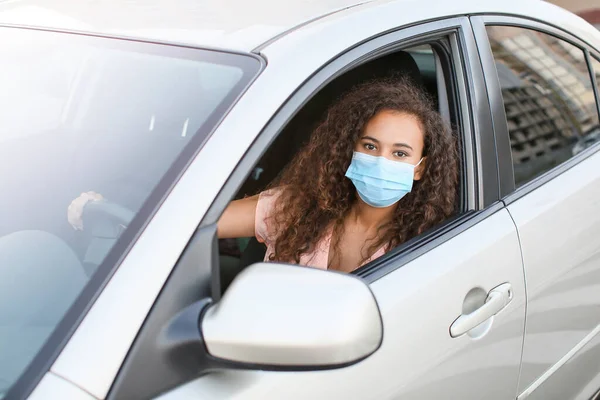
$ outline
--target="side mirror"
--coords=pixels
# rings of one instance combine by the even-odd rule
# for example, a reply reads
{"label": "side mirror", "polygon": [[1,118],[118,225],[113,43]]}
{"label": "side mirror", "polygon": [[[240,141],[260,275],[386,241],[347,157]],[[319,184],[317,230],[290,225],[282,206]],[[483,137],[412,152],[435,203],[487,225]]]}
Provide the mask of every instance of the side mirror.
{"label": "side mirror", "polygon": [[353,364],[366,358],[379,348],[383,337],[382,319],[375,299],[367,284],[355,276],[312,268],[270,263],[259,263],[248,267],[234,280],[219,303],[209,307],[204,314],[201,323],[202,336],[208,353],[214,358],[236,363],[247,364],[264,369],[279,369],[296,370],[336,368]]}

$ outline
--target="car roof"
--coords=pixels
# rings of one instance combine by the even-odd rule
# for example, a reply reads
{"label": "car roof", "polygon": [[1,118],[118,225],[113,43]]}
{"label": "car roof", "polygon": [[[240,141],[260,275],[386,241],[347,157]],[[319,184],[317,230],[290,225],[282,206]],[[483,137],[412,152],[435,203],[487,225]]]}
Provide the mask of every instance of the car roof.
{"label": "car roof", "polygon": [[226,0],[107,0],[0,0],[0,25],[15,25],[134,38],[191,45],[234,49],[248,51],[297,26],[325,15],[370,1],[365,0]]}
{"label": "car roof", "polygon": [[360,10],[394,4],[393,10],[398,19],[398,25],[441,17],[485,13],[526,16],[543,19],[560,27],[566,20],[589,34],[592,26],[581,26],[574,15],[568,13],[544,12],[550,8],[558,8],[539,0],[463,0],[459,1],[439,0],[262,0],[37,0],[0,0],[0,26],[21,26],[129,38],[133,39],[250,52],[300,27],[320,21],[325,17],[334,18],[339,15],[354,14]]}

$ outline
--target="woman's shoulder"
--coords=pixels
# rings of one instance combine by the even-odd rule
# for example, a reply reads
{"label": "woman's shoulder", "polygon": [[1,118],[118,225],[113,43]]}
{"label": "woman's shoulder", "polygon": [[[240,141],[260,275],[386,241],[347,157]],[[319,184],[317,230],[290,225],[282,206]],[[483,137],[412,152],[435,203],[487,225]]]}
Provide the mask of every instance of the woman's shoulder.
{"label": "woman's shoulder", "polygon": [[276,187],[267,189],[261,192],[258,197],[258,204],[262,205],[263,209],[272,209],[277,203],[280,198],[281,198],[285,191],[285,187]]}
{"label": "woman's shoulder", "polygon": [[268,243],[274,240],[275,222],[273,219],[278,200],[281,196],[284,190],[282,187],[276,187],[264,191],[259,194],[256,207],[255,222],[255,234],[258,240],[262,242]]}

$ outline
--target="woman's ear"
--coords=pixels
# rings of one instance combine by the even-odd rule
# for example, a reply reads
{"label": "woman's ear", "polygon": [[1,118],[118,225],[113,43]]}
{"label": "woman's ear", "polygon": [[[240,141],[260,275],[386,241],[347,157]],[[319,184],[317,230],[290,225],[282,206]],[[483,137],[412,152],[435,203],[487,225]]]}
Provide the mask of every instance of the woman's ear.
{"label": "woman's ear", "polygon": [[414,173],[414,180],[418,181],[419,180],[420,180],[424,172],[426,165],[427,161],[427,157],[423,157],[420,162],[418,166],[416,166]]}

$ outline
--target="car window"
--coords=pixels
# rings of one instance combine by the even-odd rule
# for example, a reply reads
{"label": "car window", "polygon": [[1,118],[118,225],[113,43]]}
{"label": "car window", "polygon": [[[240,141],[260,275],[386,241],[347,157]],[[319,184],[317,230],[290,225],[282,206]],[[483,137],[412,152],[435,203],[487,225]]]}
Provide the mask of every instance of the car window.
{"label": "car window", "polygon": [[[407,76],[428,95],[437,108],[441,97],[448,98],[445,86],[440,93],[438,85],[438,73],[436,65],[434,49],[431,45],[419,45],[371,61],[335,79],[312,98],[285,127],[255,166],[234,198],[239,199],[258,194],[270,185],[293,158],[303,147],[318,124],[325,116],[328,107],[338,98],[355,85],[376,77],[389,76]],[[256,238],[219,239],[221,286],[224,291],[240,271],[249,265],[264,260],[267,249],[263,243],[259,243]],[[455,114],[452,118],[456,124]],[[459,206],[457,201],[457,215]],[[465,183],[460,181],[459,186]],[[458,191],[462,193],[462,187]]]}
{"label": "car window", "polygon": [[509,130],[516,187],[520,186],[559,165],[582,151],[592,143],[596,142],[600,134],[599,121],[593,86],[583,50],[565,41],[550,35],[529,29],[504,26],[488,26],[487,30],[499,77]]}
{"label": "car window", "polygon": [[[2,90],[0,101],[0,235],[0,399],[20,376],[88,282],[129,223],[138,213],[165,173],[194,138],[202,140],[260,67],[257,60],[246,56],[31,30],[1,28],[0,33],[0,86]],[[82,230],[75,230],[68,222],[67,215],[70,203],[83,192],[98,192],[105,200],[84,207]]]}

